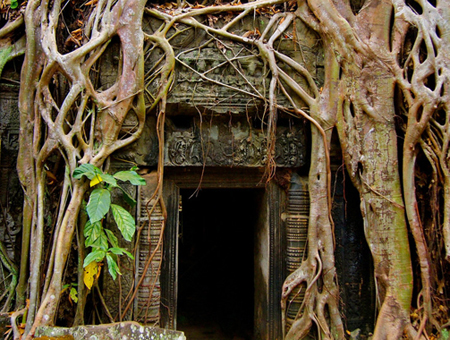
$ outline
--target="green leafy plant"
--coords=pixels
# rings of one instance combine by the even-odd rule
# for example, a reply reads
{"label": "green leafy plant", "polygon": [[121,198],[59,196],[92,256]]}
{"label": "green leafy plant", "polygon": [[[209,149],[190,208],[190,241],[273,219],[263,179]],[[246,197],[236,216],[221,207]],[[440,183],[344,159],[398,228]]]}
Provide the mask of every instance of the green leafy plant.
{"label": "green leafy plant", "polygon": [[68,283],[70,284],[65,284],[62,289],[61,294],[62,294],[67,290],[69,290],[69,301],[76,303],[78,303],[78,295],[77,288],[76,290],[77,284],[75,283]]}
{"label": "green leafy plant", "polygon": [[118,185],[118,181],[125,182],[129,182],[133,185],[146,185],[145,181],[140,175],[135,172],[136,168],[126,171],[120,171],[113,175],[108,174],[96,167],[90,164],[83,164],[74,170],[73,175],[74,179],[80,179],[85,175],[90,181],[90,187],[97,187],[90,193],[89,200],[86,206],[86,211],[89,218],[84,228],[85,244],[86,247],[91,247],[92,251],[88,254],[84,260],[83,265],[85,269],[85,284],[90,289],[95,279],[100,273],[100,269],[97,264],[102,262],[105,258],[108,266],[108,270],[114,280],[116,279],[117,275],[121,275],[117,261],[117,256],[126,254],[130,259],[134,259],[132,254],[125,249],[119,246],[118,239],[112,231],[103,227],[103,220],[110,210],[121,234],[125,240],[131,241],[136,229],[135,220],[131,214],[121,206],[116,204],[111,203],[111,191],[114,189],[119,189],[123,192],[125,200],[133,207],[136,202],[122,187]]}
{"label": "green leafy plant", "polygon": [[11,0],[11,3],[10,8],[12,9],[16,9],[19,5],[18,1],[16,0]]}

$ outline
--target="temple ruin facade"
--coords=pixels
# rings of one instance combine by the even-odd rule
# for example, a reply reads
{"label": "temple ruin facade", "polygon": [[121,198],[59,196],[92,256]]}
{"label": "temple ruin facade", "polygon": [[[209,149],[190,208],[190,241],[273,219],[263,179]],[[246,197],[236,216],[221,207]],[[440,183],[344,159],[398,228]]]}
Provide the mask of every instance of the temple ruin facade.
{"label": "temple ruin facade", "polygon": [[[310,163],[309,122],[280,112],[277,121],[274,154],[276,169],[274,176],[267,174],[267,130],[266,103],[250,94],[256,91],[265,94],[269,82],[266,67],[255,57],[253,49],[236,44],[223,53],[219,44],[203,31],[189,30],[173,39],[177,55],[176,78],[168,99],[164,146],[165,171],[163,192],[168,215],[164,230],[160,206],[153,207],[151,198],[157,184],[156,169],[158,154],[155,112],[148,112],[145,131],[137,142],[114,155],[109,164],[111,172],[137,165],[148,185],[140,187],[126,187],[138,203],[132,211],[135,215],[139,232],[134,245],[137,249],[135,263],[122,261],[122,276],[114,282],[107,274],[100,279],[103,296],[112,316],[120,314],[121,300],[133,285],[143,276],[133,307],[123,318],[164,328],[184,330],[214,322],[232,335],[259,340],[281,339],[283,334],[280,303],[281,287],[287,275],[299,267],[307,247],[309,196],[307,177]],[[375,317],[370,314],[374,301],[370,256],[364,237],[357,193],[346,178],[339,143],[335,142],[331,149],[333,210],[336,248],[335,252],[341,295],[341,307],[346,317],[346,330],[361,329],[367,332]],[[14,61],[6,66],[0,85],[1,176],[0,195],[1,211],[0,236],[13,260],[18,261],[20,243],[20,213],[23,196],[15,170],[19,130],[17,102],[20,61]],[[317,36],[297,20],[295,38],[288,36],[280,40],[280,49],[309,70],[319,85],[323,82],[323,52]],[[99,66],[98,81],[106,89],[117,77],[118,52],[113,42]],[[291,293],[287,315],[287,328],[296,317],[306,286]],[[125,135],[137,123],[130,118],[122,128]],[[253,30],[253,23],[244,20],[238,29],[245,31]],[[256,19],[261,31],[268,19],[261,16]],[[150,29],[157,29],[157,20],[146,23]],[[229,59],[234,59],[234,67],[230,67]],[[114,199],[121,202],[122,197],[118,195]]]}

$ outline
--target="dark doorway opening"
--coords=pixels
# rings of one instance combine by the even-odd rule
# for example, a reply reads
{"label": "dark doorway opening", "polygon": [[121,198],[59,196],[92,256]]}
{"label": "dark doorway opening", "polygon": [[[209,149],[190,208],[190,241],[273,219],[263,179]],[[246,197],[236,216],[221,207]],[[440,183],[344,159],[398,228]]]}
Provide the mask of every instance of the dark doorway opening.
{"label": "dark doorway opening", "polygon": [[194,195],[194,190],[181,190],[182,202],[182,210],[180,214],[179,249],[177,328],[184,331],[189,340],[212,339],[253,339],[254,319],[254,286],[255,232],[257,228],[263,190],[257,189],[205,189]]}

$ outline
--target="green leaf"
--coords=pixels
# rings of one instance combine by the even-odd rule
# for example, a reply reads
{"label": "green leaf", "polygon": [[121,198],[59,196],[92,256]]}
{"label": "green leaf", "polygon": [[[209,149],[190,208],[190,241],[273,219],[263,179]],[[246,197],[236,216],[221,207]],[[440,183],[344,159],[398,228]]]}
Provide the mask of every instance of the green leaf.
{"label": "green leaf", "polygon": [[87,255],[83,263],[83,267],[84,267],[88,266],[91,262],[95,261],[96,262],[101,262],[104,258],[106,254],[106,251],[101,249],[97,249],[99,248],[96,249]]}
{"label": "green leaf", "polygon": [[102,249],[106,251],[108,248],[108,240],[106,235],[103,231],[100,236],[91,243],[90,246],[94,248],[98,248]]}
{"label": "green leaf", "polygon": [[134,219],[130,213],[122,207],[111,203],[111,208],[113,216],[122,235],[127,241],[131,241],[135,231],[135,223]]}
{"label": "green leaf", "polygon": [[107,229],[105,229],[105,231],[112,246],[114,247],[118,247],[118,240],[117,238],[111,230]]}
{"label": "green leaf", "polygon": [[70,290],[70,291],[69,295],[73,302],[74,301],[76,303],[78,302],[77,291],[73,286]]}
{"label": "green leaf", "polygon": [[114,254],[117,255],[122,255],[124,253],[124,249],[119,247],[112,247],[114,248],[110,248],[109,251]]}
{"label": "green leaf", "polygon": [[138,174],[134,171],[121,171],[114,174],[115,178],[124,182],[129,181],[131,184],[136,185],[146,185],[146,182],[144,178],[143,178]]}
{"label": "green leaf", "polygon": [[113,247],[115,248],[110,248],[109,251],[116,255],[121,255],[126,254],[130,259],[134,260],[134,256],[129,252],[126,249],[118,247]]}
{"label": "green leaf", "polygon": [[103,174],[101,170],[91,164],[82,164],[74,170],[73,175],[74,179],[80,179],[84,176],[88,177],[91,181],[96,175],[101,175]]}
{"label": "green leaf", "polygon": [[129,252],[127,250],[123,249],[124,254],[125,254],[132,260],[134,260],[134,256]]}
{"label": "green leaf", "polygon": [[108,211],[111,205],[111,196],[110,191],[100,188],[96,188],[98,189],[93,190],[90,196],[89,201],[87,205],[87,211],[89,218],[92,223],[99,221],[104,218]]}
{"label": "green leaf", "polygon": [[114,187],[118,187],[116,179],[112,176],[108,174],[104,173],[101,176],[102,180],[107,183],[111,186]]}
{"label": "green leaf", "polygon": [[125,191],[122,187],[118,186],[122,191],[124,195],[124,200],[132,207],[134,207],[136,204],[136,200],[131,197],[126,190]]}
{"label": "green leaf", "polygon": [[88,220],[84,228],[84,233],[83,233],[86,238],[90,237],[94,240],[98,238],[102,232],[103,228],[102,225],[103,224],[99,221],[93,223],[92,224],[90,220]]}
{"label": "green leaf", "polygon": [[107,252],[106,257],[108,266],[108,270],[114,281],[116,279],[117,275],[117,274],[121,275],[119,268],[115,259],[108,253]]}
{"label": "green leaf", "polygon": [[12,9],[16,9],[18,6],[18,1],[16,0],[11,0],[11,3],[10,8]]}

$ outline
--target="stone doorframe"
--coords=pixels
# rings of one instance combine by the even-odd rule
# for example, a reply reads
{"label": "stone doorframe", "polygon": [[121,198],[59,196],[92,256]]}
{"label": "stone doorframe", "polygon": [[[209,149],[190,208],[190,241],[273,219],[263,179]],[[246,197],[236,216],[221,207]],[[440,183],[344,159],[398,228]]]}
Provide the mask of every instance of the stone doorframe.
{"label": "stone doorframe", "polygon": [[256,242],[267,242],[268,261],[260,266],[261,277],[255,277],[255,280],[263,280],[262,288],[255,291],[255,317],[258,312],[258,326],[255,322],[255,330],[258,340],[282,339],[281,314],[280,299],[282,286],[285,276],[285,229],[281,217],[285,208],[286,196],[284,190],[273,181],[267,184],[262,181],[264,169],[215,168],[207,168],[202,177],[202,169],[194,168],[171,168],[166,170],[164,185],[164,193],[168,215],[164,238],[164,244],[160,283],[161,287],[160,324],[163,328],[176,329],[177,307],[177,282],[178,260],[177,256],[179,216],[178,212],[180,189],[196,189],[201,182],[201,188],[207,189],[228,188],[256,188],[265,189],[261,214],[266,214],[266,226],[259,231]]}

